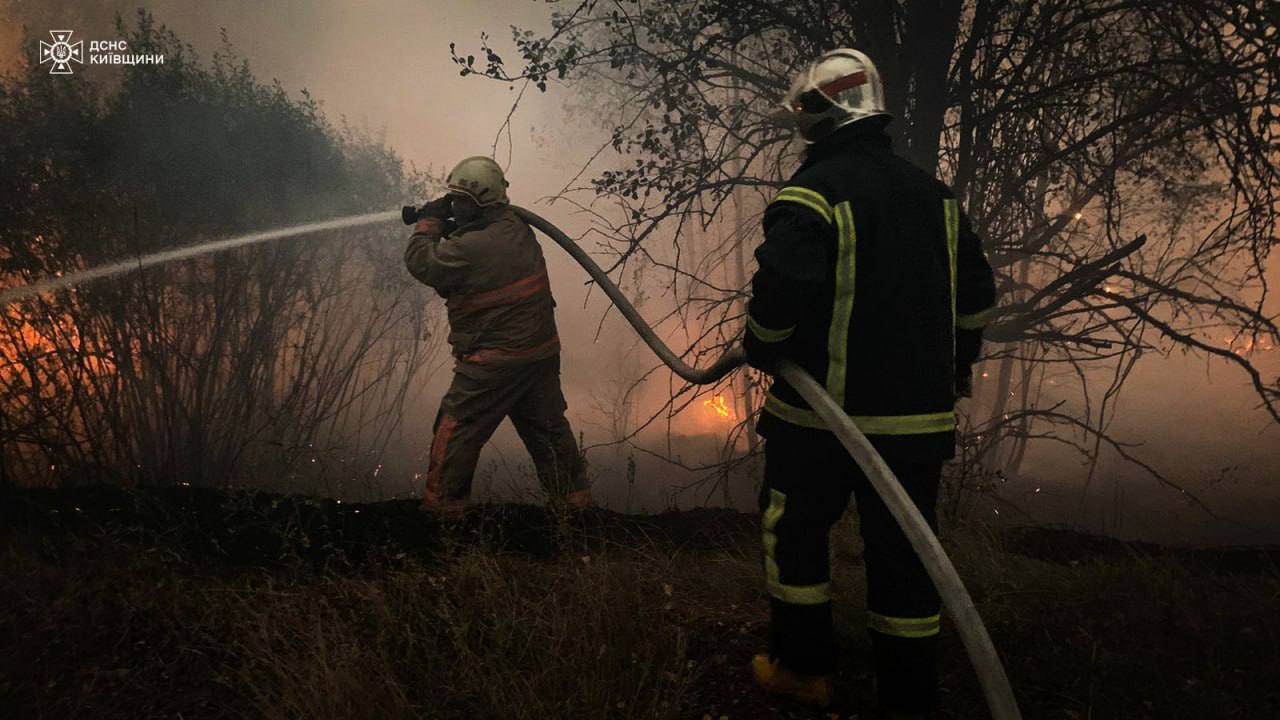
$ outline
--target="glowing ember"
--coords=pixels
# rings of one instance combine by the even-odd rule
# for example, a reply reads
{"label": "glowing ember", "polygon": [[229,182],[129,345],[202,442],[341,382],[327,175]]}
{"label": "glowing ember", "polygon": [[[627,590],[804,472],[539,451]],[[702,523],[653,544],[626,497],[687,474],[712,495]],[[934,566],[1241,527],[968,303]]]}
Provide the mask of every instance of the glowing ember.
{"label": "glowing ember", "polygon": [[709,399],[704,401],[704,405],[711,410],[718,416],[724,418],[731,418],[731,412],[728,406],[723,395],[716,395]]}

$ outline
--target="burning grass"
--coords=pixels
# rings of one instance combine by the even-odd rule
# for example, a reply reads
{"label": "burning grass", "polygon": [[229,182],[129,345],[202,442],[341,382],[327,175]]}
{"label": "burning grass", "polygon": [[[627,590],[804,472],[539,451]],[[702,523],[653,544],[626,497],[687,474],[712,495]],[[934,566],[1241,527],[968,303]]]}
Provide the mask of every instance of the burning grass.
{"label": "burning grass", "polygon": [[[13,717],[518,718],[746,718],[814,716],[759,695],[746,680],[745,662],[763,644],[764,616],[753,518],[728,512],[698,511],[640,518],[601,513],[565,522],[532,507],[486,507],[459,526],[437,527],[404,503],[352,506],[271,496],[229,496],[203,491],[130,494],[100,489],[5,497],[0,574],[0,701]],[[945,540],[989,624],[1028,718],[1261,718],[1280,713],[1280,622],[1274,617],[1280,582],[1270,553],[1178,553],[1044,532],[1004,533],[957,527]],[[845,718],[870,705],[871,682],[858,660],[863,649],[860,556],[855,531],[846,523],[837,534],[839,624],[845,655],[837,710]],[[983,717],[981,696],[954,633],[946,633],[944,655],[945,718]]]}

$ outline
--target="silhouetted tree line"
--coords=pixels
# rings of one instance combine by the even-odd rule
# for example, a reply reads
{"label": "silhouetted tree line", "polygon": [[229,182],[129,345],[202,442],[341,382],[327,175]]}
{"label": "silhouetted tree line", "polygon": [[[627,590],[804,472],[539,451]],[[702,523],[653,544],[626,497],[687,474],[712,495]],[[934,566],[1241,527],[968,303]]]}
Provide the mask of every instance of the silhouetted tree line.
{"label": "silhouetted tree line", "polygon": [[[388,228],[361,228],[290,239],[187,260],[32,298],[0,309],[0,479],[17,484],[119,482],[215,484],[246,482],[339,489],[376,475],[380,452],[398,437],[402,410],[438,345],[429,298],[400,271],[400,244],[389,242]],[[116,21],[133,53],[163,53],[165,64],[116,69],[77,67],[75,76],[49,76],[47,66],[29,65],[0,84],[0,283],[21,284],[119,259],[235,234],[397,207],[404,197],[425,197],[430,178],[407,170],[392,150],[354,130],[331,126],[310,94],[292,99],[278,83],[262,84],[226,41],[209,63],[143,11],[130,28]]]}

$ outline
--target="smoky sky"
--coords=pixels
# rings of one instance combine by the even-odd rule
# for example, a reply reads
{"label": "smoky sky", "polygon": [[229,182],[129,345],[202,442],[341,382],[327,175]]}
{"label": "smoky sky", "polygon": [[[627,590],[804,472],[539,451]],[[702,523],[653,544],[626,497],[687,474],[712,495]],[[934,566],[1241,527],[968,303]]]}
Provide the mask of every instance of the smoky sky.
{"label": "smoky sky", "polygon": [[[521,86],[461,77],[449,57],[449,42],[456,42],[463,53],[479,51],[480,32],[487,32],[496,49],[510,61],[518,58],[509,41],[511,24],[545,31],[553,5],[515,0],[482,0],[465,2],[317,0],[157,0],[143,3],[0,0],[0,70],[10,71],[22,56],[36,58],[37,40],[53,29],[70,29],[85,40],[116,38],[112,18],[120,11],[130,24],[136,7],[145,7],[207,60],[219,46],[222,29],[261,81],[277,80],[294,96],[305,87],[320,101],[331,123],[346,123],[384,141],[410,163],[442,173],[463,156],[492,153],[508,171],[512,201],[535,210],[576,236],[588,227],[588,218],[563,202],[551,207],[538,201],[570,182],[608,136],[570,86],[554,86],[545,94],[529,88],[505,131],[501,132]],[[1143,444],[1133,451],[1230,513],[1266,517],[1280,506],[1280,427],[1261,411],[1244,374],[1224,362],[1176,354],[1168,359],[1153,355],[1140,362],[1118,405],[1111,429],[1118,437]],[[607,438],[605,410],[619,383],[651,366],[646,351],[616,316],[600,323],[606,306],[602,295],[584,284],[585,274],[549,241],[542,243],[549,262],[563,347],[562,372],[572,422],[590,444]],[[1176,499],[1107,453],[1096,481],[1101,503],[1111,499],[1108,483],[1123,483],[1130,500],[1147,492],[1160,500],[1134,504],[1133,517],[1178,511]],[[1084,473],[1077,456],[1054,446],[1030,451],[1018,495],[1044,485],[1075,487]],[[509,463],[522,457],[513,432],[503,427],[481,465]],[[427,430],[448,373],[437,373],[425,395],[428,406],[408,425],[428,442]],[[648,415],[668,386],[664,380],[646,383],[637,414]],[[1280,349],[1252,356],[1268,382],[1280,375]],[[1133,532],[1160,535],[1158,520],[1135,521]],[[714,427],[704,417],[676,428],[692,434]],[[596,458],[605,473],[618,456],[605,448]],[[1280,264],[1273,259],[1267,272],[1273,286],[1280,285]],[[403,230],[389,227],[388,242],[403,243]],[[85,66],[75,70],[90,77],[109,69]],[[648,493],[650,509],[662,493]],[[663,475],[662,464],[649,464],[652,472]],[[660,486],[669,481],[665,476],[649,483]],[[33,36],[23,43],[22,27]]]}

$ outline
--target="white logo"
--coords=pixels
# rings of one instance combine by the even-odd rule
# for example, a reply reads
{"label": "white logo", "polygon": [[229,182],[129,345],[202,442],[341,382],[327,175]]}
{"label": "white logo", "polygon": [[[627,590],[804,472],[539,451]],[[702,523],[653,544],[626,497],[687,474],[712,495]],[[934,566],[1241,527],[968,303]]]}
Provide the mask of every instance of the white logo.
{"label": "white logo", "polygon": [[127,41],[122,39],[112,40],[89,40],[86,54],[84,46],[86,41],[71,41],[72,30],[51,30],[50,34],[55,42],[51,44],[43,41],[39,42],[40,50],[40,64],[53,63],[49,74],[68,75],[73,74],[71,63],[94,65],[164,65],[165,55],[158,53],[136,53],[130,52]]}
{"label": "white logo", "polygon": [[39,43],[40,51],[40,65],[49,62],[53,63],[49,74],[73,74],[70,64],[71,60],[83,65],[83,41],[69,42],[74,31],[68,30],[51,30],[50,34],[55,41],[51,44],[42,41]]}

